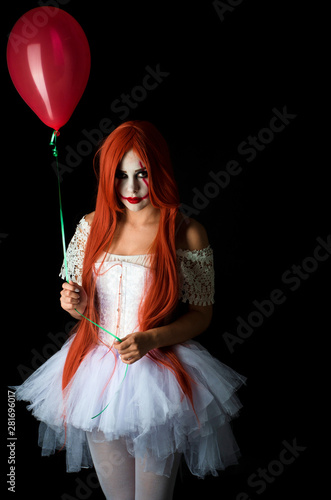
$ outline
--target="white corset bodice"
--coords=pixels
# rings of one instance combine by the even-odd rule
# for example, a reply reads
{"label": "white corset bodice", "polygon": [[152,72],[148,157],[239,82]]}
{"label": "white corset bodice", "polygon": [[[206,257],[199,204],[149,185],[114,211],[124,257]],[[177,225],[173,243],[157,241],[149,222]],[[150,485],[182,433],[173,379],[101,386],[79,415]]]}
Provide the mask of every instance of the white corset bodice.
{"label": "white corset bodice", "polygon": [[[148,263],[148,256],[119,256],[108,253],[101,269],[101,262],[95,263],[95,270],[99,275],[97,281],[97,291],[99,303],[100,319],[100,325],[121,339],[132,332],[139,331],[138,316],[139,307],[143,300],[144,295],[145,283],[148,286],[150,275],[149,267],[141,263]],[[99,336],[106,344],[111,346],[116,339],[100,328]]]}

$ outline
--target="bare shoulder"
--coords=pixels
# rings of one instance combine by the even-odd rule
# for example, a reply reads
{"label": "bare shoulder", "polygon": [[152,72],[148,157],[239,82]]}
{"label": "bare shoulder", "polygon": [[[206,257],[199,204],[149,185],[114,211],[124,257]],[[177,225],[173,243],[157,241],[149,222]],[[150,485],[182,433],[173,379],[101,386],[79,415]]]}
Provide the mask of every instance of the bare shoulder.
{"label": "bare shoulder", "polygon": [[202,224],[194,219],[183,215],[179,213],[179,217],[177,218],[176,239],[176,248],[186,250],[200,250],[208,246],[209,244],[208,236],[206,230]]}
{"label": "bare shoulder", "polygon": [[95,212],[94,211],[90,213],[86,215],[85,214],[85,219],[88,223],[91,226],[94,216]]}

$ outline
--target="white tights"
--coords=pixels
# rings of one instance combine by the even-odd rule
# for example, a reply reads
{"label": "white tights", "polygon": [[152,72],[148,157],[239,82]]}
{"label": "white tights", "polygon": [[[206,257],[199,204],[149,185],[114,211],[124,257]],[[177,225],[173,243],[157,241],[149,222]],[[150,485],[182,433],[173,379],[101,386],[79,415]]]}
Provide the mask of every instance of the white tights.
{"label": "white tights", "polygon": [[180,454],[175,454],[171,475],[169,478],[162,475],[157,475],[151,472],[144,472],[144,465],[142,460],[134,458],[128,453],[125,442],[121,439],[109,442],[96,442],[92,441],[90,433],[87,433],[88,442],[96,472],[102,489],[107,500],[171,500],[172,498],[176,477],[180,460]]}

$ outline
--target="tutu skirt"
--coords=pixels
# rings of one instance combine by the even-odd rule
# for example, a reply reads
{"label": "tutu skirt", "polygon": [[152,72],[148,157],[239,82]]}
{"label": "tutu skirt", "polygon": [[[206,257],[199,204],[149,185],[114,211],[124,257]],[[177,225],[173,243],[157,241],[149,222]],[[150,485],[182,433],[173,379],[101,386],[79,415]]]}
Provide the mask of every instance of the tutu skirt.
{"label": "tutu skirt", "polygon": [[68,350],[73,337],[71,337],[56,354],[47,361],[21,385],[14,387],[17,399],[30,402],[28,408],[37,419],[41,421],[39,431],[39,444],[42,448],[42,455],[50,455],[65,445],[67,472],[77,472],[83,467],[93,466],[85,432],[90,432],[93,440],[97,442],[124,439],[129,453],[145,460],[145,469],[155,473],[170,476],[171,458],[175,452],[182,453],[192,474],[202,478],[207,474],[217,475],[217,471],[236,463],[240,453],[229,423],[242,406],[234,392],[245,382],[245,378],[215,358],[197,342],[192,340],[173,346],[174,351],[193,381],[192,385],[194,410],[189,400],[184,394],[172,372],[145,356],[128,367],[119,358],[116,350],[101,344],[96,345],[86,356],[80,365],[67,390],[62,393],[62,373]]}

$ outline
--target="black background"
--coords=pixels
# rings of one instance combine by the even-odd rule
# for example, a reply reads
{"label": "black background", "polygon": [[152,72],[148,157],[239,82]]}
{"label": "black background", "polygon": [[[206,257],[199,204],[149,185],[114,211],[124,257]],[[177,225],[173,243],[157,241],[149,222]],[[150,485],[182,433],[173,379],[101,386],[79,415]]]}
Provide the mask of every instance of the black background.
{"label": "black background", "polygon": [[[208,477],[201,482],[184,470],[177,480],[174,500],[181,498],[194,486],[193,499],[205,494],[229,500],[255,498],[272,499],[298,497],[309,491],[315,499],[325,477],[320,473],[321,457],[318,448],[325,438],[321,420],[324,410],[320,402],[323,375],[322,354],[328,348],[330,289],[328,277],[331,259],[318,263],[318,268],[300,280],[296,291],[282,279],[284,273],[313,255],[319,237],[326,241],[331,231],[326,221],[328,212],[327,162],[321,158],[324,145],[322,117],[326,112],[321,98],[325,76],[319,25],[321,13],[298,2],[244,0],[225,14],[223,21],[211,1],[181,2],[83,2],[72,0],[61,6],[81,24],[89,40],[92,59],[91,74],[85,93],[58,140],[59,161],[65,164],[66,146],[76,149],[84,138],[82,130],[97,129],[101,119],[110,118],[116,126],[124,120],[110,108],[113,101],[142,83],[147,66],[169,73],[155,90],[148,91],[145,99],[125,119],[145,119],[154,123],[168,141],[183,204],[194,208],[194,187],[203,192],[212,169],[217,174],[231,160],[237,160],[243,171],[192,216],[206,227],[215,256],[216,288],[214,315],[211,327],[197,339],[219,359],[248,377],[247,386],[239,391],[244,408],[233,426],[243,455],[238,466],[227,469],[218,478]],[[4,361],[8,357],[4,378],[3,403],[5,429],[7,385],[18,385],[57,348],[49,333],[62,338],[72,322],[58,304],[61,281],[58,275],[62,260],[57,184],[49,143],[51,132],[17,94],[7,71],[5,54],[8,34],[19,17],[39,3],[18,1],[6,4],[6,16],[2,20],[1,64],[3,84],[0,252],[2,261],[2,336],[5,340]],[[65,474],[65,453],[42,459],[37,442],[38,424],[21,402],[16,403],[16,493],[7,497],[41,499],[104,498],[89,470],[76,474]],[[95,186],[92,168],[93,150],[70,172],[64,173],[61,185],[67,244],[80,217],[93,209]],[[256,308],[252,302],[267,300],[275,289],[281,289],[286,300],[231,352],[224,339],[224,332],[236,334],[238,315],[245,319]],[[276,108],[297,116],[250,162],[238,150],[238,145],[268,126]],[[286,443],[294,443],[305,449],[278,475],[276,462]],[[263,491],[247,482],[261,467],[271,479]],[[77,490],[79,483],[88,489]],[[3,450],[7,443],[4,431]]]}

